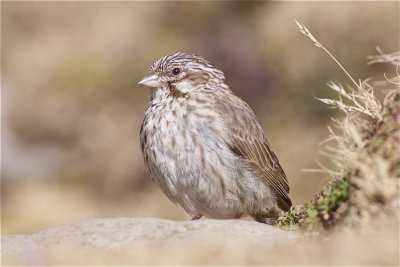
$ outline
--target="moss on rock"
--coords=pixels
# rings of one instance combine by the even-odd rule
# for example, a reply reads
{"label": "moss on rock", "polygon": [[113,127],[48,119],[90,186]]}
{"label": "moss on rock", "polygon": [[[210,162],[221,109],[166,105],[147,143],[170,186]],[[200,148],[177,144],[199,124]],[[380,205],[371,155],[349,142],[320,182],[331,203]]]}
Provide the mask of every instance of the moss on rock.
{"label": "moss on rock", "polygon": [[390,92],[386,97],[381,112],[381,119],[371,118],[366,119],[355,116],[360,114],[349,114],[340,125],[344,134],[334,136],[337,143],[334,159],[340,163],[336,165],[342,168],[334,173],[340,173],[308,204],[294,206],[282,217],[278,219],[277,226],[286,230],[300,229],[314,232],[329,228],[343,221],[349,224],[361,224],[383,214],[395,214],[398,206],[395,201],[399,199],[400,157],[400,88]]}

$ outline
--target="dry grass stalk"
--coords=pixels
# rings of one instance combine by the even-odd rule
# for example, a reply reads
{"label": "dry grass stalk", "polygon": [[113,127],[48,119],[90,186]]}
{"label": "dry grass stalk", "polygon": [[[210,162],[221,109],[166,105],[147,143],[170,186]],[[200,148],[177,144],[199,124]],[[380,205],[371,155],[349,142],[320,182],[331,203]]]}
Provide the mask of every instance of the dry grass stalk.
{"label": "dry grass stalk", "polygon": [[291,228],[305,224],[307,229],[314,230],[334,225],[341,221],[349,225],[365,225],[373,219],[382,216],[398,215],[400,204],[400,84],[400,76],[398,70],[400,63],[400,52],[386,55],[379,50],[380,55],[372,57],[372,62],[381,62],[390,63],[396,66],[397,77],[386,79],[386,83],[396,85],[394,89],[387,91],[383,104],[375,97],[373,87],[366,81],[357,83],[334,57],[310,32],[305,26],[296,21],[301,33],[307,36],[318,47],[324,50],[342,69],[356,86],[355,90],[351,88],[345,89],[340,85],[331,82],[327,85],[333,90],[338,93],[339,99],[318,99],[332,108],[337,108],[345,114],[342,119],[332,118],[336,130],[328,125],[329,137],[320,144],[325,144],[324,150],[320,153],[331,159],[335,166],[333,170],[320,165],[321,169],[311,171],[329,173],[333,178],[329,186],[316,196],[312,203],[293,207],[286,216],[280,220],[280,226]]}

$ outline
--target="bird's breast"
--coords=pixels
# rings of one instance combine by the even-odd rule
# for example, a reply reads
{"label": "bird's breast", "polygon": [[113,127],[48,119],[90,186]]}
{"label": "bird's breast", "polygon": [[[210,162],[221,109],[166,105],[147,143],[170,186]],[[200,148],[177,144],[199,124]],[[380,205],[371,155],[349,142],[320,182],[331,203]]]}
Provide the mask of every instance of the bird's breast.
{"label": "bird's breast", "polygon": [[144,150],[145,158],[147,158],[149,169],[151,164],[160,169],[164,176],[168,176],[174,185],[183,174],[186,177],[198,177],[207,169],[215,173],[220,166],[227,163],[221,155],[231,154],[225,142],[227,138],[223,123],[218,115],[207,102],[198,99],[182,98],[171,98],[151,104],[147,111],[141,136],[142,142],[145,138]]}

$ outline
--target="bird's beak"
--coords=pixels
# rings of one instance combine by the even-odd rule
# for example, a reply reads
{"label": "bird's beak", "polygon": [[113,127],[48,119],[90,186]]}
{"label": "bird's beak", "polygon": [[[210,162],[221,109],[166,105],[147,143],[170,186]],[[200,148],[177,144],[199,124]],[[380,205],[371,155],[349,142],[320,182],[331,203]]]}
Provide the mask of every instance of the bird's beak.
{"label": "bird's beak", "polygon": [[160,87],[161,84],[160,81],[159,77],[152,71],[151,72],[142,78],[138,83],[138,85],[142,85],[154,88]]}

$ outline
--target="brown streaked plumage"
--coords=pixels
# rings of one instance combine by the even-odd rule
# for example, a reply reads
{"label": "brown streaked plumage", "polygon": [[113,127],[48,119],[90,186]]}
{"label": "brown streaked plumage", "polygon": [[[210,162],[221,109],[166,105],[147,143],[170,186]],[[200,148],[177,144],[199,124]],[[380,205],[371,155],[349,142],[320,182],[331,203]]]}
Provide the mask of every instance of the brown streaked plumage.
{"label": "brown streaked plumage", "polygon": [[289,196],[289,185],[285,174],[265,137],[262,127],[250,107],[232,92],[224,82],[224,73],[199,56],[178,52],[163,57],[153,64],[149,73],[139,83],[152,88],[152,96],[141,130],[141,142],[144,159],[154,180],[171,200],[179,204],[195,219],[205,216],[211,218],[238,218],[245,215],[252,215],[257,221],[273,224],[277,218],[292,205]]}
{"label": "brown streaked plumage", "polygon": [[[251,162],[253,166],[259,170],[263,175],[266,184],[272,186],[279,196],[283,201],[281,209],[288,210],[292,204],[288,194],[289,192],[289,185],[285,174],[276,156],[272,150],[264,135],[264,133],[253,112],[249,106],[235,95],[230,95],[231,99],[225,100],[222,104],[222,108],[221,113],[227,123],[230,127],[230,132],[234,143],[231,149],[237,154],[242,156]],[[246,128],[242,128],[241,125],[246,125]],[[229,104],[229,108],[225,107]],[[235,102],[235,105],[230,104]],[[238,105],[239,102],[243,105]]]}

